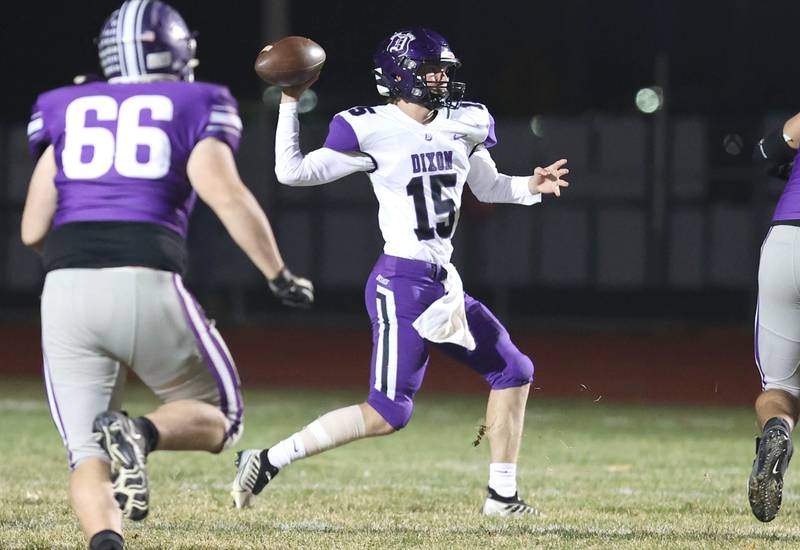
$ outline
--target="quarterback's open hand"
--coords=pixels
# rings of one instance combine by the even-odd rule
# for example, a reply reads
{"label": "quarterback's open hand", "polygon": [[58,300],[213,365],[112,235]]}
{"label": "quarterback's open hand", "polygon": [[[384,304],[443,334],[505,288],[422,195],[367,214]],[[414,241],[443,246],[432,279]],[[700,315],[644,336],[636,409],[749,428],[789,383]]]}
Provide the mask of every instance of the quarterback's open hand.
{"label": "quarterback's open hand", "polygon": [[268,281],[269,287],[273,294],[284,304],[291,307],[301,308],[305,309],[310,308],[314,301],[314,288],[312,283],[307,279],[293,275],[285,266],[275,278]]}
{"label": "quarterback's open hand", "polygon": [[567,159],[561,159],[544,168],[540,167],[535,168],[534,173],[529,179],[528,184],[531,193],[554,194],[556,197],[560,197],[561,191],[561,187],[568,187],[570,183],[560,178],[569,173],[569,169],[562,167],[568,162]]}

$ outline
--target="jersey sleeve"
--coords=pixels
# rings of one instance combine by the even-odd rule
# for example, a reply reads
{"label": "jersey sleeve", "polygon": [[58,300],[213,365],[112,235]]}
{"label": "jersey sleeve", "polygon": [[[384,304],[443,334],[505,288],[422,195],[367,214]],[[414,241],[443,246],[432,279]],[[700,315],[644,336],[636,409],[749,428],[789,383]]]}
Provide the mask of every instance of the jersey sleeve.
{"label": "jersey sleeve", "polygon": [[[301,152],[299,144],[299,122],[297,114],[297,102],[280,104],[275,144],[275,170],[278,180],[284,184],[294,186],[307,186],[324,184],[354,173],[374,171],[375,167],[372,157],[367,154],[359,152],[356,140],[356,149],[344,150],[352,146],[352,140],[348,146],[348,140],[355,139],[355,134],[351,126],[352,137],[347,135],[348,123],[342,117],[342,122],[332,122],[333,132],[343,132],[329,137],[335,145],[332,147],[324,146],[305,155]],[[343,150],[334,149],[341,146]],[[343,122],[346,126],[339,126]]]}
{"label": "jersey sleeve", "polygon": [[519,204],[528,206],[541,202],[543,196],[539,193],[531,194],[528,184],[529,177],[510,176],[499,173],[489,151],[483,145],[478,145],[476,151],[470,157],[470,166],[467,181],[473,193],[481,202],[494,203],[506,203]]}
{"label": "jersey sleeve", "polygon": [[341,115],[338,114],[333,117],[329,126],[329,131],[323,147],[340,152],[360,152],[360,145],[355,131],[349,122]]}
{"label": "jersey sleeve", "polygon": [[483,143],[484,147],[488,149],[495,146],[497,144],[497,140],[495,130],[495,121],[491,113],[487,109],[488,123],[488,127],[487,136]]}
{"label": "jersey sleeve", "polygon": [[214,86],[206,99],[207,104],[206,119],[196,140],[198,142],[207,137],[213,137],[229,145],[235,154],[238,150],[243,126],[239,116],[237,103],[226,87]]}
{"label": "jersey sleeve", "polygon": [[462,102],[458,110],[458,119],[471,128],[469,139],[473,145],[472,154],[480,147],[487,149],[494,147],[497,143],[494,118],[484,104],[475,102]]}
{"label": "jersey sleeve", "polygon": [[37,100],[32,109],[32,113],[27,128],[27,134],[30,153],[34,161],[37,161],[52,142],[47,126],[47,122],[45,116],[45,100],[40,96]]}

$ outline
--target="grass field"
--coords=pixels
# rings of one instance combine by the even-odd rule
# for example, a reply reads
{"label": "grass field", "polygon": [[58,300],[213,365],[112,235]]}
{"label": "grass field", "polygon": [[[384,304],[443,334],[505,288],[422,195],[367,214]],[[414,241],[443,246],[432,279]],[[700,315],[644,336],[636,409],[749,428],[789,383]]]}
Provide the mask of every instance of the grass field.
{"label": "grass field", "polygon": [[[227,490],[234,472],[232,451],[219,456],[196,453],[156,453],[149,459],[152,487],[150,518],[140,524],[125,524],[129,548],[547,548],[797,548],[800,544],[795,476],[790,469],[782,513],[771,525],[760,524],[750,514],[744,489],[753,453],[754,424],[750,410],[620,405],[593,400],[564,402],[531,400],[519,470],[522,495],[543,509],[548,517],[512,520],[488,519],[479,515],[487,473],[487,447],[471,445],[483,416],[484,399],[479,396],[426,395],[422,392],[410,427],[391,437],[360,442],[288,467],[260,496],[252,510],[232,510]],[[0,381],[0,548],[82,548],[86,547],[67,502],[65,454],[45,406],[39,381]],[[266,446],[329,409],[356,401],[361,396],[347,392],[247,391],[247,429],[239,447]],[[143,391],[132,388],[126,405],[131,414],[145,413],[154,401]]]}

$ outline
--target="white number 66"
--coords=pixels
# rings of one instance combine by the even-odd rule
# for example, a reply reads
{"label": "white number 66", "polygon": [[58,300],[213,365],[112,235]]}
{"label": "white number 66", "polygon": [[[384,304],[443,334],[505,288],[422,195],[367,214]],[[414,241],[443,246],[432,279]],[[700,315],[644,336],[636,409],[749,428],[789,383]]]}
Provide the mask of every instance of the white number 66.
{"label": "white number 66", "polygon": [[[168,135],[160,128],[140,125],[139,121],[142,110],[150,110],[152,120],[169,121],[173,115],[173,103],[168,97],[157,95],[140,95],[129,97],[118,106],[116,100],[109,96],[96,95],[77,98],[67,106],[65,118],[65,144],[62,154],[63,173],[70,179],[96,179],[106,174],[113,166],[120,175],[131,178],[158,179],[167,174],[170,168],[171,146]],[[88,111],[95,111],[97,121],[117,121],[116,138],[112,131],[103,127],[86,126]],[[147,148],[149,156],[145,162],[140,162],[137,153],[140,146]],[[86,161],[82,158],[85,146],[92,148],[90,159]]]}

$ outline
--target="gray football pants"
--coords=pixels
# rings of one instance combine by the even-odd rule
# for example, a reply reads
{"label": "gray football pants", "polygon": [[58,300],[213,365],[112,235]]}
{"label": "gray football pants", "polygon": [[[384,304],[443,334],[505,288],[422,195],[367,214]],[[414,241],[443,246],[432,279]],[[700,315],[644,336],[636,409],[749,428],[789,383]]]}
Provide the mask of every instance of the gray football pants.
{"label": "gray football pants", "polygon": [[758,278],[758,302],[755,320],[755,359],[762,379],[762,389],[780,389],[800,398],[800,314],[800,227],[784,225],[778,225],[771,228],[762,246]]}
{"label": "gray football pants", "polygon": [[184,287],[181,277],[174,273],[138,267],[99,269],[61,269],[47,273],[41,300],[42,338],[46,391],[52,417],[67,449],[70,469],[88,457],[108,459],[92,435],[92,421],[99,412],[119,409],[126,372],[128,367],[164,402],[188,399],[198,400],[218,406],[226,418],[225,448],[235,443],[243,430],[243,406],[238,373],[224,341],[193,297]]}

